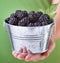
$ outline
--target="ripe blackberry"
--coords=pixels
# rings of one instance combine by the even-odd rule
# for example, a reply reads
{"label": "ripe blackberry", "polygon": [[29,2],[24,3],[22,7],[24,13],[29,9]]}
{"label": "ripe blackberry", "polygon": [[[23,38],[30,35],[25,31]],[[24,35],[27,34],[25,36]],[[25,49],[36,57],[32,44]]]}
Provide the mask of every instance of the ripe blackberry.
{"label": "ripe blackberry", "polygon": [[45,14],[44,14],[39,17],[39,21],[42,21],[40,22],[45,21],[43,22],[47,21],[47,23],[50,19],[49,15]]}
{"label": "ripe blackberry", "polygon": [[50,19],[48,22],[48,24],[52,23],[53,21],[53,19]]}
{"label": "ripe blackberry", "polygon": [[18,26],[25,26],[25,23],[20,21],[18,22]]}
{"label": "ripe blackberry", "polygon": [[37,21],[38,17],[37,15],[34,11],[30,11],[32,12],[29,12],[28,16],[30,20],[31,23],[35,23],[33,22]]}
{"label": "ripe blackberry", "polygon": [[30,27],[35,25],[33,24],[35,23],[29,23],[28,26],[30,26]]}
{"label": "ripe blackberry", "polygon": [[17,21],[16,18],[10,18],[8,22],[9,24],[13,25],[17,25]]}
{"label": "ripe blackberry", "polygon": [[27,11],[23,11],[25,16],[28,16],[28,12]]}
{"label": "ripe blackberry", "polygon": [[41,24],[42,26],[47,25],[48,25],[48,23],[43,21]]}
{"label": "ripe blackberry", "polygon": [[29,18],[27,17],[25,17],[18,22],[18,26],[27,26],[29,23]]}
{"label": "ripe blackberry", "polygon": [[7,24],[10,19],[9,17],[5,19],[5,21]]}
{"label": "ripe blackberry", "polygon": [[37,12],[38,19],[43,13],[41,12]]}
{"label": "ripe blackberry", "polygon": [[12,13],[10,16],[10,18],[12,18],[16,17],[15,14],[16,13]]}
{"label": "ripe blackberry", "polygon": [[50,16],[46,14],[42,14],[39,18],[39,22],[43,25],[47,25],[48,23],[49,20],[50,22]]}
{"label": "ripe blackberry", "polygon": [[40,22],[36,22],[35,21],[34,26],[41,26],[41,23]]}
{"label": "ripe blackberry", "polygon": [[29,14],[25,11],[18,10],[15,12],[15,16],[16,15],[19,20],[20,18],[20,20],[28,15]]}

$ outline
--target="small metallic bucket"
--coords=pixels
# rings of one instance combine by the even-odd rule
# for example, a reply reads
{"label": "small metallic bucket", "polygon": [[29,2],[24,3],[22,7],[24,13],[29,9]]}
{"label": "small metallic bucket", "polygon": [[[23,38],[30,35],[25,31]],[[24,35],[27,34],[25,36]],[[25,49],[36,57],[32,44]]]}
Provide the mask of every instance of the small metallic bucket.
{"label": "small metallic bucket", "polygon": [[19,51],[21,49],[19,48],[26,47],[28,51],[29,49],[33,54],[46,52],[48,50],[48,46],[49,42],[52,29],[52,27],[54,24],[54,22],[51,23],[51,24],[43,26],[29,27],[19,26],[11,25],[5,22],[5,25],[9,34],[12,45],[12,50],[17,51]]}

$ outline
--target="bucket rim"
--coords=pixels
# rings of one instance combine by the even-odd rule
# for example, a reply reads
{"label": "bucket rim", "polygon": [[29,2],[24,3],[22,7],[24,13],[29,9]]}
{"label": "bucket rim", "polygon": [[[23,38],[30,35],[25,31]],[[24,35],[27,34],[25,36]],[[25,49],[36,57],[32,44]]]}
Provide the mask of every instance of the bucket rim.
{"label": "bucket rim", "polygon": [[40,26],[22,26],[12,25],[6,22],[3,22],[6,24],[10,26],[19,27],[28,27],[26,28],[31,27],[29,28],[34,27],[43,27],[51,25],[54,25],[54,21],[50,23],[51,24]]}

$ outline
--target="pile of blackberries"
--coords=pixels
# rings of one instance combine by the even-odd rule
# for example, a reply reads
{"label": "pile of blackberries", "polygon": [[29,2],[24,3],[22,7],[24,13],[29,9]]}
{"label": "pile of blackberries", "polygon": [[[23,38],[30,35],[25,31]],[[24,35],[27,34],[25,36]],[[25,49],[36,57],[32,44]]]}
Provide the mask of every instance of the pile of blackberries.
{"label": "pile of blackberries", "polygon": [[32,11],[28,13],[27,11],[17,10],[16,12],[10,15],[11,16],[6,19],[5,18],[5,22],[12,25],[21,26],[42,26],[47,25],[53,22],[53,20],[49,18],[51,17],[47,14],[43,14],[43,12],[39,12],[38,10],[38,12]]}

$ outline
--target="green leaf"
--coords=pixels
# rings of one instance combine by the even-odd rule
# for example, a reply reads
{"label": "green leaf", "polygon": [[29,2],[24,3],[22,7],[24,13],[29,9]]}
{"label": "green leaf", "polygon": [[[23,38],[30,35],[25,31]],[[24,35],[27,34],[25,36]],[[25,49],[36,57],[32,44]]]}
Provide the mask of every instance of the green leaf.
{"label": "green leaf", "polygon": [[58,4],[54,4],[50,6],[50,13],[55,11],[57,7]]}
{"label": "green leaf", "polygon": [[56,10],[58,4],[54,4],[52,5],[47,9],[46,10],[46,15],[47,13],[50,17],[51,18],[53,19],[56,14],[57,13],[54,13]]}
{"label": "green leaf", "polygon": [[43,12],[45,15],[45,10],[43,9],[39,9],[39,11]]}
{"label": "green leaf", "polygon": [[50,13],[50,8],[49,8],[44,12],[49,15]]}
{"label": "green leaf", "polygon": [[51,5],[47,10],[46,8],[46,13],[50,14],[51,13],[55,11],[57,7],[58,4],[55,4]]}
{"label": "green leaf", "polygon": [[55,13],[50,16],[52,20],[56,15],[56,13]]}

